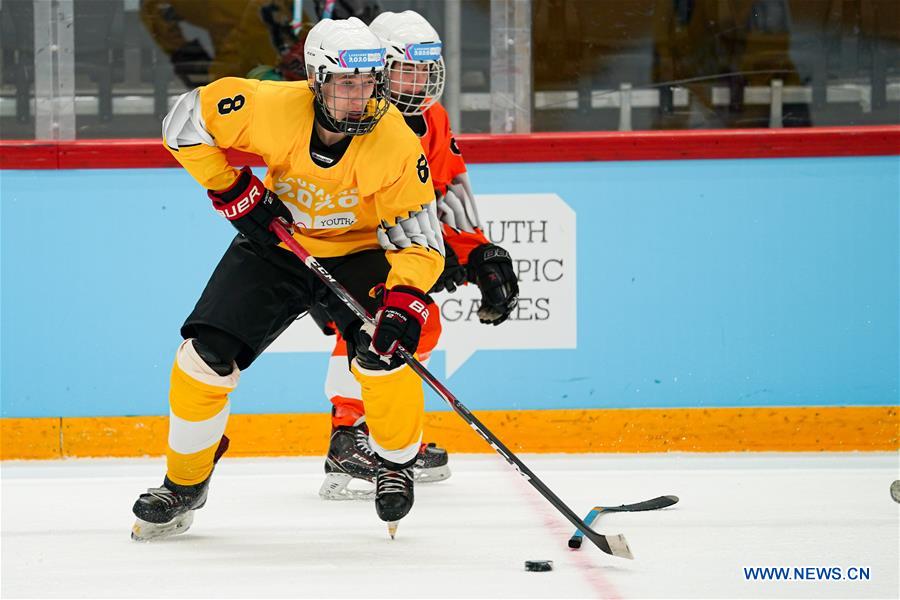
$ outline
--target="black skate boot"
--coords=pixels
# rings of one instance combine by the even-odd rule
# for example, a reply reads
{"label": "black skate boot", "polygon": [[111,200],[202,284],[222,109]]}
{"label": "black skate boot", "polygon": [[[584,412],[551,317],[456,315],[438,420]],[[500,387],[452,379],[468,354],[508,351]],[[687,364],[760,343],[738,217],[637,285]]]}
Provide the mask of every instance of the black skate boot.
{"label": "black skate boot", "polygon": [[[376,457],[368,443],[368,429],[364,423],[353,427],[339,426],[333,431],[325,464],[326,477],[319,491],[320,497],[329,500],[372,499],[376,491],[372,485],[375,480],[378,465]],[[363,482],[362,486],[349,487],[353,480]]]}
{"label": "black skate boot", "polygon": [[414,478],[417,483],[430,483],[444,480],[450,477],[451,473],[448,464],[448,454],[446,450],[437,446],[434,442],[430,443],[422,443],[414,466]]}
{"label": "black skate boot", "polygon": [[[193,513],[205,505],[212,473],[208,478],[199,484],[185,486],[173,483],[166,475],[162,487],[148,489],[147,493],[141,494],[133,507],[133,512],[137,518],[132,530],[131,538],[136,541],[148,541],[184,533],[189,529],[193,521]],[[214,466],[229,447],[228,437],[222,436],[214,457]]]}
{"label": "black skate boot", "polygon": [[376,493],[375,502],[377,515],[383,521],[388,523],[389,534],[394,538],[398,521],[408,514],[414,503],[414,489],[413,468],[414,460],[402,466],[379,458],[379,463],[376,480]]}

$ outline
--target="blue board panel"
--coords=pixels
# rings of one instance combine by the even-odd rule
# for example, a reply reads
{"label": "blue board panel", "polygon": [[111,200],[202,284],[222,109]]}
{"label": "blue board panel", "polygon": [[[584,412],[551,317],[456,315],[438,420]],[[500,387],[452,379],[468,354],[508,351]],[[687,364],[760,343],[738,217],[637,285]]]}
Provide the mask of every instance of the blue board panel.
{"label": "blue board panel", "polygon": [[[479,351],[447,383],[473,409],[831,405],[889,405],[898,404],[898,287],[900,283],[900,157],[471,165],[475,190],[482,194],[557,193],[575,210],[577,222],[578,348],[570,350]],[[233,232],[210,208],[204,194],[186,173],[177,169],[134,170],[4,171],[0,174],[2,241],[2,417],[166,414],[168,377],[180,327]],[[266,353],[243,375],[232,406],[237,413],[322,412],[329,408],[321,392],[327,354]],[[442,351],[430,363],[436,373],[444,373]],[[442,407],[433,397],[428,408]]]}

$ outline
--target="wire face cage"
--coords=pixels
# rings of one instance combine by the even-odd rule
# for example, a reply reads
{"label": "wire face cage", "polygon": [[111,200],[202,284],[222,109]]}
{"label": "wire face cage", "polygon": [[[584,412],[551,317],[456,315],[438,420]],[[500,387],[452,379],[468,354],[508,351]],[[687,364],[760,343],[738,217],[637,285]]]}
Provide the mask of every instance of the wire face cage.
{"label": "wire face cage", "polygon": [[332,74],[321,70],[316,74],[314,89],[317,101],[323,109],[322,113],[324,118],[333,129],[349,135],[361,135],[371,132],[387,111],[389,106],[385,73],[373,69],[368,72],[344,73]]}
{"label": "wire face cage", "polygon": [[439,100],[444,91],[445,79],[445,67],[441,52],[441,43],[419,43],[417,44],[407,44],[403,51],[403,58],[388,58],[386,69],[391,98],[391,100],[404,115],[418,115],[423,113]]}

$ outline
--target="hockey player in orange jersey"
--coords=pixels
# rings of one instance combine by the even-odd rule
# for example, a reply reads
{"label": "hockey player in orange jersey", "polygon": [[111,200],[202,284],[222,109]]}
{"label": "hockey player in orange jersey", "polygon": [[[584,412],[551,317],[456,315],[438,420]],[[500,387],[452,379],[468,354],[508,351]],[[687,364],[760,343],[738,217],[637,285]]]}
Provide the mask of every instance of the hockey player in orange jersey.
{"label": "hockey player in orange jersey", "polygon": [[[377,16],[369,26],[385,45],[391,101],[403,114],[407,124],[418,136],[429,162],[446,248],[445,268],[431,292],[452,291],[467,282],[477,285],[483,294],[478,314],[482,323],[497,325],[507,319],[518,300],[518,283],[508,251],[490,243],[482,231],[464,161],[453,137],[447,113],[439,101],[444,87],[445,73],[440,37],[427,20],[413,10],[400,13],[385,12]],[[319,493],[324,499],[343,499],[369,496],[372,492],[365,486],[350,485],[353,479],[375,480],[377,461],[368,445],[367,415],[359,384],[345,369],[347,350],[338,330],[336,343],[329,364],[325,390],[332,403],[332,433],[325,465],[326,476]],[[450,476],[447,452],[433,444],[422,444],[414,473],[418,482],[440,481]],[[334,325],[328,323],[324,307],[314,306],[310,313],[324,331],[334,333]],[[419,345],[419,357],[426,361],[437,342],[437,335],[422,338]]]}
{"label": "hockey player in orange jersey", "polygon": [[[395,523],[409,512],[415,499],[412,472],[422,435],[424,396],[421,381],[395,353],[398,344],[411,351],[440,328],[438,311],[427,294],[444,268],[444,250],[428,163],[417,139],[388,100],[384,69],[384,51],[378,38],[357,18],[322,21],[311,30],[304,46],[308,81],[280,82],[225,78],[182,95],[162,123],[165,143],[178,161],[206,190],[216,210],[239,230],[180,331],[185,340],[177,350],[171,377],[167,472],[162,486],[141,494],[132,508],[137,518],[132,537],[145,540],[181,533],[191,525],[194,512],[205,504],[214,464],[228,446],[224,433],[229,413],[229,394],[257,356],[299,315],[320,299],[347,345],[350,360],[344,363],[361,387],[370,435],[368,442],[377,460],[375,511],[384,522]],[[269,230],[277,217],[300,225],[296,239],[374,315],[375,326],[363,325]],[[237,171],[226,161],[226,147],[262,155],[269,169],[262,182],[246,167]]]}

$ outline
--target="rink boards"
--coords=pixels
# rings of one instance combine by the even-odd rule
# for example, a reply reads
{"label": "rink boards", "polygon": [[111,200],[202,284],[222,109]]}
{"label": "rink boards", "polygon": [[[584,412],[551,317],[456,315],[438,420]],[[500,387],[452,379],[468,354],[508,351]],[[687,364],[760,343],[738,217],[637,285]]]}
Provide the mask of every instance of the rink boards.
{"label": "rink boards", "polygon": [[[648,452],[807,451],[884,451],[898,448],[896,407],[771,407],[767,408],[534,410],[478,411],[480,420],[515,452],[607,452],[622,453]],[[168,417],[128,417],[2,418],[3,458],[124,457],[165,454]],[[330,418],[327,413],[301,414],[231,415],[226,432],[232,442],[230,456],[258,456],[325,455]],[[492,450],[453,412],[430,412],[426,414],[425,439],[435,441],[453,453],[480,453]]]}
{"label": "rink boards", "polygon": [[[867,157],[474,164],[469,168],[489,235],[517,257],[523,301],[512,322],[493,329],[472,320],[473,292],[439,298],[446,336],[429,367],[511,447],[534,452],[784,450],[886,450],[898,448],[898,296],[900,156]],[[233,233],[209,207],[203,191],[180,169],[3,170],[2,172],[2,458],[160,454],[165,438],[168,375],[181,324]],[[304,319],[246,372],[232,399],[231,431],[239,434],[235,450],[242,454],[316,454],[324,450],[328,405],[322,390],[330,340],[310,333]],[[454,451],[477,452],[488,447],[431,396],[427,436]]]}

